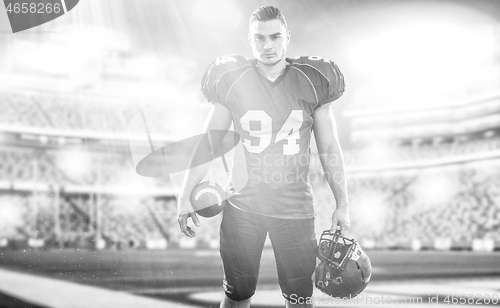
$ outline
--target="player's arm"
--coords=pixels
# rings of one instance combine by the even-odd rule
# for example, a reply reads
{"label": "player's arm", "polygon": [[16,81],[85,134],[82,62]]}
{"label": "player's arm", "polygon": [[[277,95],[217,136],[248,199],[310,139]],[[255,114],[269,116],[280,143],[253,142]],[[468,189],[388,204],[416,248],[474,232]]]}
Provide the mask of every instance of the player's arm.
{"label": "player's arm", "polygon": [[[178,199],[178,221],[181,231],[182,232],[189,237],[194,237],[195,233],[187,224],[188,217],[190,217],[197,227],[199,224],[199,220],[190,201],[190,196],[195,186],[201,182],[208,172],[210,165],[211,164],[207,163],[187,170],[181,188]],[[228,130],[232,121],[232,117],[229,109],[218,103],[214,103],[206,119],[203,132],[206,132],[212,130]]]}
{"label": "player's arm", "polygon": [[314,111],[313,116],[313,129],[318,149],[320,159],[326,179],[334,195],[337,206],[333,213],[331,231],[334,232],[339,225],[343,234],[350,227],[348,208],[349,204],[347,190],[347,185],[344,161],[338,137],[335,119],[329,103],[325,104]]}

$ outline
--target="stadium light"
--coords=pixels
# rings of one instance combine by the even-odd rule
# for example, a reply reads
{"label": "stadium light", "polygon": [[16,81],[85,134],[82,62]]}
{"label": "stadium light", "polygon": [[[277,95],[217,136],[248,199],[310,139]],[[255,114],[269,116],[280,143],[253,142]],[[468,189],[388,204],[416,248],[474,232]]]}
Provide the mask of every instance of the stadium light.
{"label": "stadium light", "polygon": [[92,168],[91,159],[88,153],[86,153],[84,149],[78,149],[74,149],[66,150],[61,150],[57,155],[55,159],[55,164],[65,175],[69,176],[72,180],[82,181],[86,175],[90,173]]}
{"label": "stadium light", "polygon": [[48,39],[42,42],[34,40],[22,39],[16,40],[13,44],[12,50],[14,66],[22,69],[51,74],[64,75],[71,73],[75,70],[79,70],[98,69],[95,64],[100,62],[104,52],[111,50],[127,50],[130,46],[129,40],[125,36],[110,30],[104,28],[79,25],[66,26],[55,29],[54,33],[50,35]]}
{"label": "stadium light", "polygon": [[15,41],[12,48],[13,50],[13,57],[14,67],[18,69],[60,75],[64,75],[67,71],[68,61],[70,57],[69,53],[63,48],[60,45],[53,42],[47,42],[39,44],[34,42],[24,41]]}
{"label": "stadium light", "polygon": [[419,206],[419,210],[425,210],[431,207],[447,204],[456,194],[459,188],[454,181],[451,175],[442,170],[438,170],[434,171],[425,171],[425,176],[423,173],[411,187],[414,194],[422,202]]}
{"label": "stadium light", "polygon": [[369,189],[363,189],[361,193],[353,195],[352,203],[356,205],[351,207],[351,212],[352,220],[359,224],[360,228],[369,228],[369,230],[374,236],[386,229],[388,214],[388,206],[389,202],[386,201],[387,196],[386,192]]}
{"label": "stadium light", "polygon": [[13,197],[4,198],[1,199],[0,206],[0,230],[2,229],[7,230],[22,226],[25,222],[23,218],[23,211],[21,207],[13,202]]}

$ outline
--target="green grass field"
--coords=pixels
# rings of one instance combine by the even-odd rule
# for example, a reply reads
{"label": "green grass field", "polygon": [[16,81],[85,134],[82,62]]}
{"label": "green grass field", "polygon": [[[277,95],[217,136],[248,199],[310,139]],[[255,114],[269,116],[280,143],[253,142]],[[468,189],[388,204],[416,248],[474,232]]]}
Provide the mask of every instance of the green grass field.
{"label": "green grass field", "polygon": [[[2,268],[94,286],[183,302],[192,303],[187,295],[202,291],[221,291],[222,266],[218,251],[212,250],[169,250],[159,251],[137,250],[105,250],[101,251],[85,250],[51,250],[41,251],[29,250],[7,251],[0,251],[0,264]],[[500,277],[500,252],[489,253],[464,251],[368,251],[373,267],[372,283],[394,281],[450,279]],[[273,253],[266,249],[263,254],[259,279],[259,289],[277,288],[277,278]],[[20,302],[12,307],[12,299],[4,298],[4,307],[0,298],[0,308],[7,307],[18,308],[29,307]]]}

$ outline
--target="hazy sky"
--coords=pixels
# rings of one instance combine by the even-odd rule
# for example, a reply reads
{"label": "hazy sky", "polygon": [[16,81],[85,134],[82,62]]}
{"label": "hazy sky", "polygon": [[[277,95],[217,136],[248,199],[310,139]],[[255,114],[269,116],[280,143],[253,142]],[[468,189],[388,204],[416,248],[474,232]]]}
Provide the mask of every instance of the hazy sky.
{"label": "hazy sky", "polygon": [[[412,54],[413,49],[433,55],[432,46],[420,50],[419,43],[426,44],[425,36],[433,32],[407,32],[404,27],[429,23],[430,27],[437,23],[469,27],[496,24],[497,36],[499,32],[500,1],[494,0],[455,1],[447,0],[323,0],[319,1],[283,0],[264,1],[203,0],[81,0],[76,8],[64,16],[42,26],[16,34],[9,33],[10,28],[5,11],[0,9],[0,45],[15,39],[43,41],[49,33],[67,25],[82,24],[109,28],[127,37],[132,51],[138,53],[152,53],[164,58],[171,58],[172,64],[185,70],[185,82],[197,85],[204,66],[214,57],[234,53],[251,55],[246,36],[249,14],[261,5],[274,5],[280,8],[287,19],[292,36],[288,56],[305,55],[316,55],[328,58],[337,63],[346,77],[347,90],[344,97],[333,106],[338,115],[339,125],[347,130],[348,124],[341,116],[342,110],[352,102],[357,91],[367,84],[387,79],[386,85],[374,85],[382,92],[391,92],[398,79],[405,79],[394,67],[402,66],[395,61],[390,68],[382,61],[391,62],[394,57],[406,64],[418,60],[419,54]],[[466,36],[462,41],[463,45],[447,43],[447,30],[441,30],[442,39],[433,37],[436,50],[442,50],[434,54],[445,58],[456,49],[462,50],[468,45]],[[383,33],[395,33],[399,28],[403,35],[391,37]],[[373,66],[372,62],[381,62],[380,66]],[[403,37],[407,33],[416,37]],[[377,42],[379,36],[385,41]],[[407,54],[407,59],[400,54]],[[346,140],[347,134],[341,137]]]}

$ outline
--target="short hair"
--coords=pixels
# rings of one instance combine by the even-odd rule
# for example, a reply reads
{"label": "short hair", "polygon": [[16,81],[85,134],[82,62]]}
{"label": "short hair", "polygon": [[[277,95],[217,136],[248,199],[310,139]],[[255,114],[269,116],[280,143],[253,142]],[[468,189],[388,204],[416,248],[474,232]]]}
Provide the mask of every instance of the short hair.
{"label": "short hair", "polygon": [[284,16],[278,8],[271,6],[262,6],[253,12],[250,18],[249,22],[250,24],[255,21],[261,21],[263,22],[277,19],[281,21],[283,25],[287,28],[287,24],[286,20]]}

